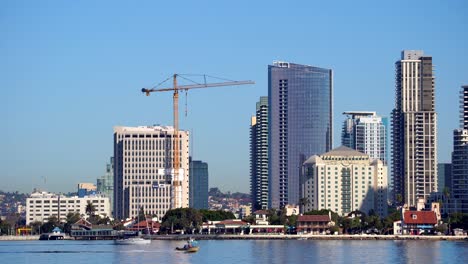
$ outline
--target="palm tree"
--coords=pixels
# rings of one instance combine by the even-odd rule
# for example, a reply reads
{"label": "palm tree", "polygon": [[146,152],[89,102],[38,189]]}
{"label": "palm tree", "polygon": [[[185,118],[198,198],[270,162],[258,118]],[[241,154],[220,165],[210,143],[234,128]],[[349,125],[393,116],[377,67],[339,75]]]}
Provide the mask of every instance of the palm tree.
{"label": "palm tree", "polygon": [[146,214],[145,214],[143,206],[141,206],[138,214],[137,219],[138,222],[143,220],[140,219],[146,220]]}
{"label": "palm tree", "polygon": [[[448,209],[450,194],[450,189],[448,187],[444,187],[443,191],[444,197],[447,202],[446,203],[446,209]],[[450,228],[451,221],[450,216],[450,211],[448,210],[446,210],[446,212],[448,216],[448,231],[449,235],[451,233]],[[439,206],[442,207],[442,204]],[[439,209],[442,210],[442,208]]]}
{"label": "palm tree", "polygon": [[30,223],[29,227],[30,226],[32,230],[32,234],[40,234],[41,232],[41,227],[42,223],[38,221],[35,221],[31,223]]}
{"label": "palm tree", "polygon": [[71,226],[79,220],[80,220],[80,214],[76,212],[71,212],[67,214],[66,218],[66,222],[64,225],[64,232],[69,234],[71,230]]}
{"label": "palm tree", "polygon": [[87,215],[89,216],[94,215],[95,211],[96,211],[96,207],[91,203],[93,202],[88,201],[86,207],[86,209],[85,210]]}
{"label": "palm tree", "polygon": [[402,205],[403,199],[402,195],[401,195],[399,192],[396,196],[397,205]]}

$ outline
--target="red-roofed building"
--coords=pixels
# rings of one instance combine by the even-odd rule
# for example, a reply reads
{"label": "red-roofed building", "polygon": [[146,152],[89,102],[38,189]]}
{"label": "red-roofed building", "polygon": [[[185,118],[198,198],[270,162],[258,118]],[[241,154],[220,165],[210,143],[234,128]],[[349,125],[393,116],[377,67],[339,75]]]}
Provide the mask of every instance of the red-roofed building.
{"label": "red-roofed building", "polygon": [[149,220],[142,221],[138,223],[133,225],[132,227],[126,228],[126,230],[133,231],[140,231],[144,233],[148,233],[153,234],[158,233],[161,225],[159,222],[148,219]]}
{"label": "red-roofed building", "polygon": [[406,210],[403,206],[402,211],[402,220],[394,222],[394,234],[407,234],[418,235],[428,231],[432,231],[438,224],[440,220],[440,213],[438,209],[439,208],[437,203],[432,203],[432,211],[426,211]]}
{"label": "red-roofed building", "polygon": [[329,232],[330,227],[334,226],[334,222],[331,221],[331,219],[330,215],[299,215],[297,221],[296,227],[298,233],[324,234],[325,233]]}
{"label": "red-roofed building", "polygon": [[418,235],[422,233],[426,230],[432,230],[438,223],[436,213],[433,211],[404,211],[402,215],[402,230],[403,234],[409,234]]}
{"label": "red-roofed building", "polygon": [[437,224],[437,220],[435,212],[431,211],[405,211],[404,214],[403,218],[406,224],[411,225],[409,224],[415,225],[431,224],[433,225]]}
{"label": "red-roofed building", "polygon": [[220,226],[222,225],[230,227],[234,226],[238,227],[236,226],[242,226],[247,224],[247,223],[241,220],[224,220],[222,221],[221,221],[217,224],[215,225],[220,225]]}

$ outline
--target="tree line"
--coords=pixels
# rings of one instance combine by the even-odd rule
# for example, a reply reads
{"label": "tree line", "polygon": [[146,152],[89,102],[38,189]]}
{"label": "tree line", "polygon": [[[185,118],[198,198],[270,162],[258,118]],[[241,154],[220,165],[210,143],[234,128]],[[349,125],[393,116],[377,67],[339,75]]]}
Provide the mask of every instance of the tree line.
{"label": "tree line", "polygon": [[[304,213],[304,215],[331,215],[331,219],[335,224],[330,231],[333,232],[341,232],[345,234],[363,233],[364,232],[369,233],[387,234],[392,231],[394,221],[401,220],[401,213],[395,208],[390,206],[388,217],[382,218],[372,210],[366,214],[363,212],[355,211],[347,215],[354,214],[354,217],[341,216],[330,210],[314,210]],[[235,218],[234,213],[221,210],[209,210],[203,209],[199,210],[191,208],[176,208],[168,211],[162,219],[161,224],[160,233],[171,233],[183,231],[186,233],[192,233],[201,228],[203,222],[212,221],[221,221]],[[33,222],[29,225],[32,229],[31,233],[35,234],[51,232],[56,227],[61,228],[64,232],[69,233],[72,225],[85,216],[75,212],[67,214],[65,222],[62,222],[55,216],[48,217],[47,222]],[[288,232],[294,232],[298,216],[294,215],[287,216],[285,209],[280,210],[270,209],[267,212],[268,221],[270,225],[284,225]],[[456,228],[468,229],[468,214],[454,213],[443,218],[444,224],[438,226],[435,231],[443,233]],[[123,229],[122,222],[95,214],[96,208],[92,203],[88,202],[85,211],[87,216],[87,221],[94,225],[112,225],[114,229]],[[0,220],[0,235],[13,234],[16,227],[25,226],[25,219],[16,214],[15,217],[11,217],[6,220]],[[255,224],[255,215],[250,215],[241,220],[251,224]],[[141,207],[138,219],[146,219],[146,215]]]}

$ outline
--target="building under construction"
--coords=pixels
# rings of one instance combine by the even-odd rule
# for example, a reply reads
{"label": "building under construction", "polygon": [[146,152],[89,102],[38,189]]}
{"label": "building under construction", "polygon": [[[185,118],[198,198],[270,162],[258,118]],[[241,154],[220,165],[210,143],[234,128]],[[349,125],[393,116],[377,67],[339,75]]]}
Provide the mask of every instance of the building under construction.
{"label": "building under construction", "polygon": [[169,209],[189,206],[189,199],[188,195],[189,189],[189,133],[185,131],[178,131],[179,159],[179,166],[178,173],[174,173],[173,157],[174,127],[161,126],[120,127],[114,127],[114,200],[114,216],[119,219],[124,219],[130,217],[138,217],[139,209],[143,207],[144,213],[154,215],[161,219]]}
{"label": "building under construction", "polygon": [[[169,209],[189,207],[189,133],[185,131],[179,131],[179,91],[187,91],[193,89],[254,84],[254,81],[228,81],[212,83],[207,82],[207,75],[200,75],[204,81],[200,83],[189,79],[179,74],[174,74],[153,88],[143,88],[141,91],[148,96],[154,92],[173,92],[173,115],[174,127],[155,126],[145,127],[114,127],[114,155],[115,159],[114,172],[114,216],[119,219],[138,216],[141,207],[146,214],[155,215],[161,219]],[[172,88],[157,88],[162,84],[172,78]],[[193,83],[188,85],[178,85],[178,77]]]}

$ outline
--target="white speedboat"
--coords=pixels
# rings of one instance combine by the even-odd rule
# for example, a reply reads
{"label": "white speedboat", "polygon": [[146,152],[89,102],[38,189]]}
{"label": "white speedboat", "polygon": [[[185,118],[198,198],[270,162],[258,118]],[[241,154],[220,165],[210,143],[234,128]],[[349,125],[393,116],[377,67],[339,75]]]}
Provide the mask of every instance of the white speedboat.
{"label": "white speedboat", "polygon": [[128,238],[118,239],[114,240],[115,244],[120,245],[139,245],[150,244],[151,242],[152,241],[148,239],[144,239],[140,237],[132,237]]}

